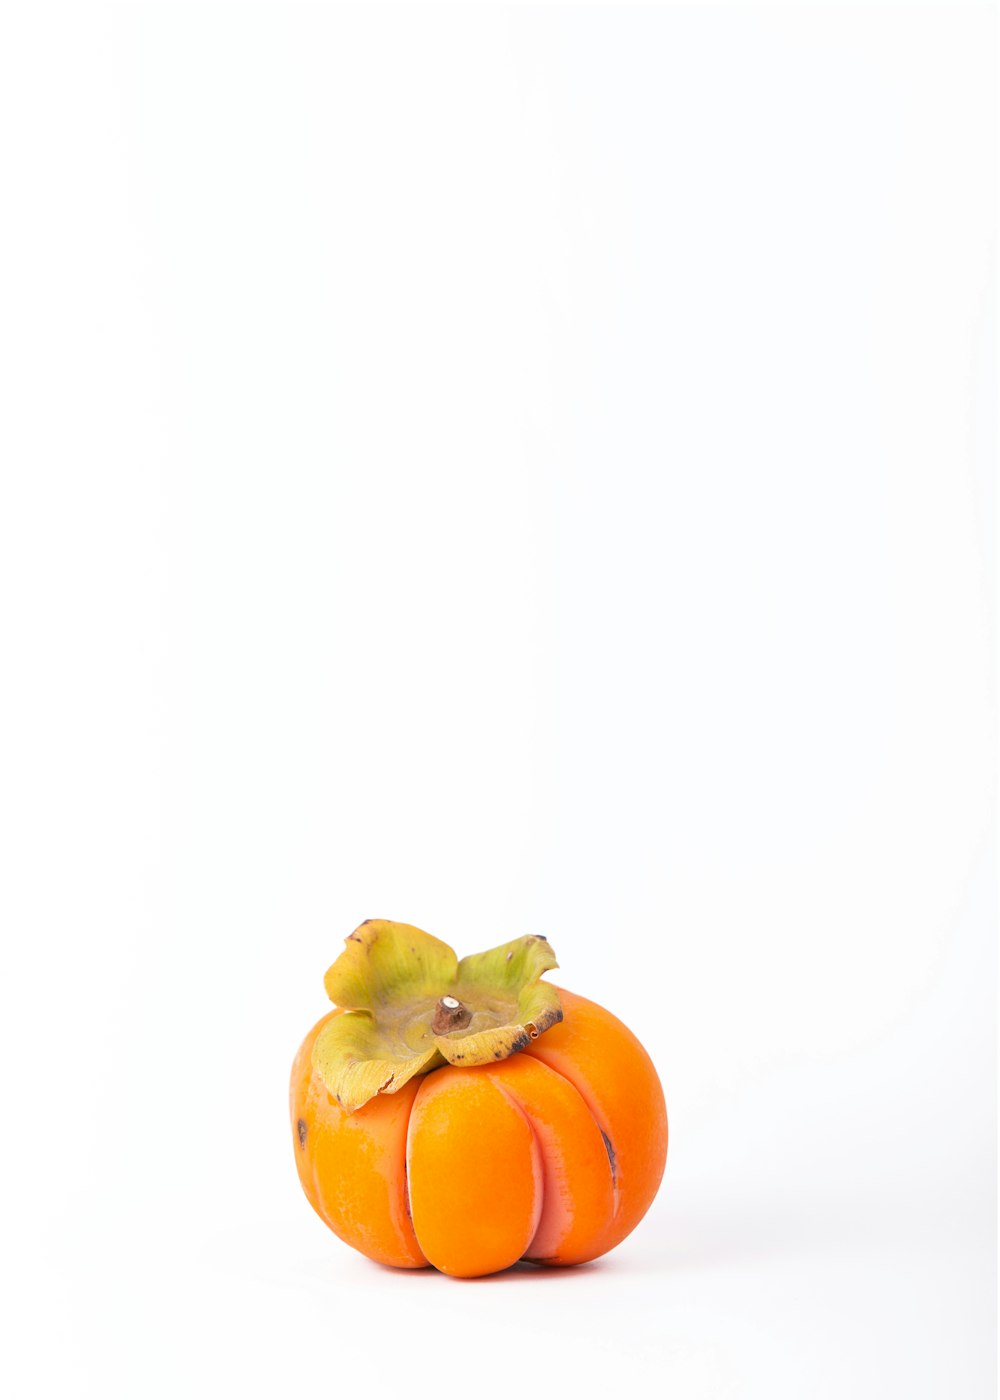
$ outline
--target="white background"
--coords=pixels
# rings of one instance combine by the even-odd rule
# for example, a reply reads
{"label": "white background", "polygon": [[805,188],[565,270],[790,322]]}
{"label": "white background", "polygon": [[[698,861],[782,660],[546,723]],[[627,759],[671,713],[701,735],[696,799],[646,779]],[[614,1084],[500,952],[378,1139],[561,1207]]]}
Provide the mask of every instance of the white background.
{"label": "white background", "polygon": [[[995,20],[987,7],[419,9],[19,4],[5,10],[0,36],[3,710],[3,1266],[10,1291],[0,1369],[11,1396],[349,1395],[477,1393],[802,1397],[988,1397],[995,1373],[994,382]],[[377,1269],[326,1232],[300,1196],[286,1118],[287,1073],[298,1040],[325,1009],[321,975],[354,925],[372,915],[416,922],[467,953],[531,931],[550,936],[565,985],[603,1002],[633,1025],[661,1069],[672,1139],[662,1193],[634,1236],[600,1264],[563,1274],[521,1271],[473,1284]]]}

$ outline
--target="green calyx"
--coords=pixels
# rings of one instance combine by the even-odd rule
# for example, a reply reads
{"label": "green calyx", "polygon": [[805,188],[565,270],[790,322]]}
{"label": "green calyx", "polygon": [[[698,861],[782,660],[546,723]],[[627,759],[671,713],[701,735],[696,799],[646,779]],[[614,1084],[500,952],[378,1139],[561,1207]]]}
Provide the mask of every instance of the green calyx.
{"label": "green calyx", "polygon": [[378,1094],[397,1092],[412,1078],[448,1063],[463,1067],[492,1063],[516,1053],[563,1018],[557,989],[538,979],[558,965],[546,938],[531,935],[460,960],[449,946],[414,926],[370,919],[347,938],[344,950],[325,975],[327,995],[344,1013],[329,1020],[314,1042],[313,1063],[324,1083],[345,1110],[353,1112]]}

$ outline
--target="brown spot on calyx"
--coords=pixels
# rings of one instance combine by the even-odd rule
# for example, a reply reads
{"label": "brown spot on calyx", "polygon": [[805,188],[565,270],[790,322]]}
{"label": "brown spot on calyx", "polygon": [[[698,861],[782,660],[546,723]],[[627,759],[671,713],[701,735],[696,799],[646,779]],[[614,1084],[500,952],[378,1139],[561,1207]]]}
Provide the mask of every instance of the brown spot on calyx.
{"label": "brown spot on calyx", "polygon": [[296,1127],[298,1139],[300,1147],[304,1149],[306,1143],[308,1128],[306,1121],[300,1117],[297,1121]]}
{"label": "brown spot on calyx", "polygon": [[560,1006],[546,1011],[534,1022],[529,1023],[527,1028],[529,1032],[534,1029],[533,1039],[564,1019],[562,1008]]}

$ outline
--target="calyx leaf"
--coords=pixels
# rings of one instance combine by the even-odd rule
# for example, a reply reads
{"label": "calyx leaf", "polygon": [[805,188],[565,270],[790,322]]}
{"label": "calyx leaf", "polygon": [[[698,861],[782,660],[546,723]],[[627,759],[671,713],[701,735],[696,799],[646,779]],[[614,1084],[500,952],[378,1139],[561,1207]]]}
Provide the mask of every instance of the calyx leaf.
{"label": "calyx leaf", "polygon": [[415,927],[382,920],[368,920],[345,939],[345,949],[326,973],[324,981],[327,993],[334,1004],[348,1010],[376,1011],[382,1004],[406,997],[432,996],[441,984],[453,982],[459,965],[456,955],[448,945]]}
{"label": "calyx leaf", "polygon": [[380,1093],[395,1093],[414,1077],[449,1063],[465,1067],[495,1062],[519,1051],[563,1017],[557,989],[538,979],[558,965],[546,939],[531,935],[459,961],[451,947],[414,926],[370,919],[348,937],[344,951],[325,975],[326,992],[343,1013],[329,1020],[314,1044],[313,1064],[329,1091],[351,1113]]}

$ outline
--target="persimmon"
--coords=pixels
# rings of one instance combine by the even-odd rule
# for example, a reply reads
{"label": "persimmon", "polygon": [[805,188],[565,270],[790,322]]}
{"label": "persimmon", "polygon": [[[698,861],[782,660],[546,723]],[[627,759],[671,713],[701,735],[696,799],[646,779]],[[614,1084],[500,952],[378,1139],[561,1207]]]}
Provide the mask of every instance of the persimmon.
{"label": "persimmon", "polygon": [[522,1259],[542,1265],[575,1265],[605,1254],[627,1236],[649,1208],[662,1178],[667,1152],[667,1113],[657,1072],[640,1042],[620,1020],[593,1002],[539,979],[558,966],[546,938],[529,936],[459,961],[451,947],[412,926],[371,919],[352,933],[324,981],[335,1008],[314,1025],[295,1056],[291,1078],[291,1119],[297,1170],[308,1201],[336,1235],[375,1261],[403,1268],[433,1266],[447,1274],[470,1278],[497,1272]]}

